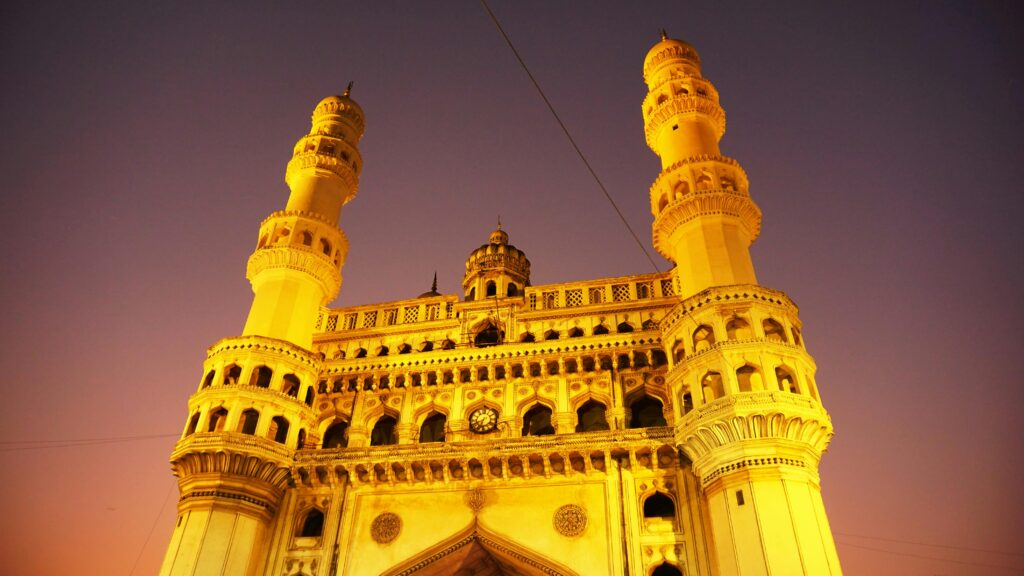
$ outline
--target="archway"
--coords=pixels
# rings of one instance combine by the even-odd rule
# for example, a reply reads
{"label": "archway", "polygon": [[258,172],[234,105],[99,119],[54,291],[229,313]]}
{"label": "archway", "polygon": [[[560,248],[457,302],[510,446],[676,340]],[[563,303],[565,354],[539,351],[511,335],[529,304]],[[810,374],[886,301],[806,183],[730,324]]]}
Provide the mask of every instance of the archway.
{"label": "archway", "polygon": [[555,561],[540,555],[489,531],[474,523],[461,532],[385,572],[380,576],[470,576],[474,575],[503,576],[578,576],[576,572]]}

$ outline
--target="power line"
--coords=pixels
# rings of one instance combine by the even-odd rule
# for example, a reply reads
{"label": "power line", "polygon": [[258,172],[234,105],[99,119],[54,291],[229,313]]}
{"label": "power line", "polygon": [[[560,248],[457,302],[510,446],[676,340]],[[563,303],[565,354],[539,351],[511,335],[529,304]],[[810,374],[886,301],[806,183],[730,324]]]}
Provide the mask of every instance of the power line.
{"label": "power line", "polygon": [[177,483],[173,483],[165,496],[157,515],[141,547],[130,572],[129,576],[134,574],[136,569],[145,549],[153,534],[165,507]]}
{"label": "power line", "polygon": [[615,211],[626,228],[655,270],[660,273],[660,269],[634,231],[599,177],[585,156],[534,76],[529,69],[498,20],[496,16],[489,6],[486,0],[481,0],[481,3],[528,77],[581,160],[584,164],[604,195]]}
{"label": "power line", "polygon": [[1002,565],[984,563],[942,558],[938,557],[883,549],[842,542],[837,542],[839,545],[895,555],[935,561],[949,563],[979,567],[994,568],[1015,571],[1020,573],[1024,573],[1024,568],[1020,568]]}
{"label": "power line", "polygon": [[1024,557],[1024,553],[1015,553],[989,549],[985,549],[966,547],[943,544],[936,544],[871,536],[847,533],[834,532],[835,535],[889,542],[946,549],[997,554],[1020,557]]}
{"label": "power line", "polygon": [[180,434],[153,434],[145,435],[74,439],[40,440],[0,441],[0,452],[30,451],[59,448],[67,448],[91,446],[165,438],[178,437]]}

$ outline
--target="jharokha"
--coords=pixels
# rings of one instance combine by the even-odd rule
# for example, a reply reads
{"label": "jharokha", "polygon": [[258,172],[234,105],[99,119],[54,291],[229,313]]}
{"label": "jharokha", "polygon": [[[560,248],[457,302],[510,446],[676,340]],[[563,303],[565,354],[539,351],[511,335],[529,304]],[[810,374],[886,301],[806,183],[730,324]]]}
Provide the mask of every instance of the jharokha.
{"label": "jharokha", "polygon": [[785,293],[758,285],[748,247],[759,236],[761,216],[741,165],[719,151],[726,115],[692,45],[663,37],[642,62],[648,93],[642,104],[645,139],[663,164],[650,189],[653,246],[675,266],[670,272],[534,286],[530,281],[530,262],[500,227],[468,257],[460,295],[432,291],[401,301],[327,309],[339,292],[349,243],[338,224],[342,207],[356,196],[363,160],[358,149],[365,113],[348,93],[323,99],[313,111],[311,131],[297,142],[285,176],[290,192],[286,207],[263,220],[246,271],[255,295],[241,336],[223,339],[210,348],[171,462],[180,487],[176,523],[160,574],[177,576],[622,575],[840,575],[840,567],[820,491],[819,461],[834,432],[814,379],[815,363],[806,350],[797,307]]}

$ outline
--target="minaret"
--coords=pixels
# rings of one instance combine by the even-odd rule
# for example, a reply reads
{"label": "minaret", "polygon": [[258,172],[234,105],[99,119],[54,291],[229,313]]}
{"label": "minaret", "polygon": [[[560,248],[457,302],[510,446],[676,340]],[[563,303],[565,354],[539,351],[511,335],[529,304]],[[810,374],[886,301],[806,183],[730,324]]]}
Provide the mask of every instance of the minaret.
{"label": "minaret", "polygon": [[260,226],[258,245],[246,268],[255,294],[242,336],[216,342],[208,351],[198,391],[189,400],[189,415],[184,432],[170,459],[179,484],[178,518],[160,574],[164,576],[207,574],[261,575],[275,519],[291,476],[294,450],[318,444],[313,406],[321,360],[310,348],[320,309],[337,295],[348,244],[337,224],[342,206],[355,196],[362,159],[356,146],[364,129],[364,114],[347,89],[343,95],[327,97],[314,108],[311,131],[299,140],[286,170],[286,181],[291,191],[285,210],[271,214]]}
{"label": "minaret", "polygon": [[676,264],[675,274],[679,294],[686,297],[710,286],[757,283],[748,248],[760,232],[761,212],[749,197],[747,176],[736,161],[720,154],[718,143],[725,131],[725,114],[713,85],[702,77],[700,59],[695,49],[685,42],[665,38],[652,48],[645,59],[643,73],[649,90],[643,105],[646,142],[661,159],[662,172],[651,187],[651,209],[655,219],[653,227],[654,246],[664,256]]}
{"label": "minaret", "polygon": [[288,163],[285,179],[291,191],[285,211],[273,213],[261,224],[257,249],[249,260],[247,273],[255,295],[243,333],[286,340],[307,349],[311,347],[313,333],[320,308],[335,298],[341,285],[340,271],[347,253],[348,241],[337,225],[342,206],[356,196],[362,161],[357,145],[364,129],[364,115],[358,104],[350,98],[351,84],[343,95],[325,98],[314,108],[311,131],[295,144],[292,160]]}
{"label": "minaret", "polygon": [[814,378],[815,363],[804,347],[797,307],[784,293],[758,286],[748,248],[759,233],[761,212],[750,198],[748,179],[737,162],[720,154],[718,143],[725,131],[725,116],[714,87],[702,76],[699,55],[690,44],[664,36],[645,57],[643,73],[649,92],[642,105],[647,143],[662,160],[662,171],[651,187],[654,246],[673,263],[680,302],[661,323],[663,340],[672,353],[671,367],[666,379],[675,396],[676,442],[691,461],[698,483],[715,576],[778,575],[836,576],[842,573],[821,496],[818,463],[833,434],[830,418],[821,404]]}

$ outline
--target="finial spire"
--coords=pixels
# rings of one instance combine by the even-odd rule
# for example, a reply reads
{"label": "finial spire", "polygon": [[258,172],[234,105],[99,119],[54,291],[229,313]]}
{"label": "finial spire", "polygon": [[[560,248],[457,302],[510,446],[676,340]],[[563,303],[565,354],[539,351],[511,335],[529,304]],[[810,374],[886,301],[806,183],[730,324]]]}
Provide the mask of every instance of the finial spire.
{"label": "finial spire", "polygon": [[434,292],[438,291],[437,290],[437,272],[435,271],[433,276],[433,280],[431,290]]}
{"label": "finial spire", "polygon": [[660,32],[661,39],[662,41],[667,40],[668,36],[666,31],[663,27]]}
{"label": "finial spire", "polygon": [[350,81],[347,86],[343,94],[343,96],[348,97],[350,96],[351,91],[353,87],[354,81]]}
{"label": "finial spire", "polygon": [[497,220],[497,229],[500,230],[501,230],[501,222],[500,215],[498,215]]}

